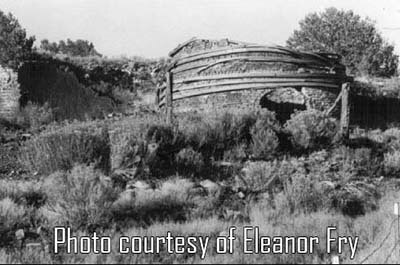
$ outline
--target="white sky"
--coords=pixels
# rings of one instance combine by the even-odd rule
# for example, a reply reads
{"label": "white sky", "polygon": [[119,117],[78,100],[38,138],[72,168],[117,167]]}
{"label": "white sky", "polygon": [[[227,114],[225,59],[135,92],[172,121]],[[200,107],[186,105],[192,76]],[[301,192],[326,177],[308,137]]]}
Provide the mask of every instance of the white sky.
{"label": "white sky", "polygon": [[397,53],[400,53],[400,0],[394,0],[263,0],[119,0],[0,0],[0,10],[13,13],[30,35],[35,35],[38,43],[41,39],[46,38],[53,42],[69,38],[73,40],[80,38],[93,42],[97,50],[104,55],[113,56],[124,55],[131,56],[135,55],[149,57],[167,56],[168,52],[181,43],[192,37],[217,38],[228,38],[250,42],[283,44],[297,26],[299,21],[309,12],[322,11],[328,7],[334,6],[340,9],[352,9],[362,16],[368,16],[377,22],[377,27],[389,42],[395,44]]}

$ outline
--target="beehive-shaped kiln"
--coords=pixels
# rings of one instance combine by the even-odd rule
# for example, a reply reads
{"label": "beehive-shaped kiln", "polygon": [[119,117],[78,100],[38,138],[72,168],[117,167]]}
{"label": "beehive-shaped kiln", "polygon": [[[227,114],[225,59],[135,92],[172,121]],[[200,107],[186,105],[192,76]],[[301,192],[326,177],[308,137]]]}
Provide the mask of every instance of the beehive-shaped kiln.
{"label": "beehive-shaped kiln", "polygon": [[313,108],[323,110],[332,108],[339,93],[342,84],[352,79],[345,74],[345,68],[340,62],[340,56],[333,54],[309,53],[296,51],[280,46],[267,46],[228,40],[207,40],[194,38],[180,45],[170,52],[171,62],[167,74],[167,84],[158,89],[158,104],[161,109],[172,105],[175,112],[190,110],[203,111],[238,110],[263,107],[274,109],[274,106],[281,104],[291,104],[297,108]]}

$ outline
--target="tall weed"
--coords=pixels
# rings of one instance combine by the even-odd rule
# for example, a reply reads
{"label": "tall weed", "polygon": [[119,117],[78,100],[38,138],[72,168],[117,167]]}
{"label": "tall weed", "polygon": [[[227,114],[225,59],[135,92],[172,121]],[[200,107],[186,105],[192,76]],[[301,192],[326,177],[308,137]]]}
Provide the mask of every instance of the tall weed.
{"label": "tall weed", "polygon": [[84,163],[82,164],[96,163],[97,167],[108,173],[110,169],[110,147],[107,127],[93,127],[87,126],[83,123],[78,125],[69,125],[53,130],[45,131],[24,143],[20,151],[19,159],[23,165],[32,172],[36,172],[40,174],[49,174],[58,170],[67,170],[72,168],[75,163]]}

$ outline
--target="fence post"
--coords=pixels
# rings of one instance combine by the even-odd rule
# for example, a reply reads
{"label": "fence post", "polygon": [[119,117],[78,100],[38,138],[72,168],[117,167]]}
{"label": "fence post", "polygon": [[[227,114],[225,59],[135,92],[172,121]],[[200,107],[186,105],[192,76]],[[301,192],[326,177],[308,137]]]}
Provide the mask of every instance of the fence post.
{"label": "fence post", "polygon": [[165,93],[166,99],[166,120],[167,124],[172,124],[173,109],[172,94],[172,82],[173,84],[172,76],[172,72],[170,71],[167,72],[166,89],[166,95]]}
{"label": "fence post", "polygon": [[[395,237],[395,245],[396,247],[399,243],[400,231],[400,216],[399,211],[400,205],[397,201],[395,204],[394,202],[394,213],[397,219],[397,229]],[[397,265],[400,258],[400,249],[397,255],[396,263]]]}
{"label": "fence post", "polygon": [[342,84],[341,93],[341,106],[340,127],[340,137],[343,139],[348,139],[349,135],[350,112],[350,99],[349,95],[350,89],[350,83],[347,82]]}

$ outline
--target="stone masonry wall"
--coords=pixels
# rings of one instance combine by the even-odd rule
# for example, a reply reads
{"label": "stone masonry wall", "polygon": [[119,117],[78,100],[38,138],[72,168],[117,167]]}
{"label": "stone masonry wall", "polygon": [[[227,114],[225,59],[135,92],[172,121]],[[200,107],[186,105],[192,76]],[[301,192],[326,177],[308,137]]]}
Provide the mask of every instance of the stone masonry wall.
{"label": "stone masonry wall", "polygon": [[244,91],[230,92],[200,96],[178,100],[173,103],[175,112],[181,112],[192,111],[208,113],[207,112],[215,113],[227,111],[232,112],[239,112],[251,110],[258,108],[259,106],[258,102],[265,93],[269,92],[265,90],[246,90]]}
{"label": "stone masonry wall", "polygon": [[292,88],[280,88],[278,89],[254,90],[248,90],[214,94],[195,97],[174,101],[174,112],[184,112],[188,111],[205,112],[205,113],[210,112],[215,113],[227,111],[232,112],[239,112],[251,110],[256,110],[261,107],[260,105],[260,101],[264,96],[277,103],[284,103],[303,104],[307,106],[307,108],[314,108],[322,111],[328,109],[332,106],[339,92],[338,90],[334,91],[329,91],[325,89],[307,88],[296,89]]}
{"label": "stone masonry wall", "polygon": [[0,67],[0,118],[8,119],[12,119],[16,113],[19,109],[19,102],[20,94],[19,85],[17,79],[17,74],[10,69]]}

